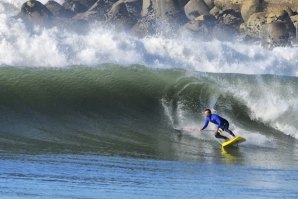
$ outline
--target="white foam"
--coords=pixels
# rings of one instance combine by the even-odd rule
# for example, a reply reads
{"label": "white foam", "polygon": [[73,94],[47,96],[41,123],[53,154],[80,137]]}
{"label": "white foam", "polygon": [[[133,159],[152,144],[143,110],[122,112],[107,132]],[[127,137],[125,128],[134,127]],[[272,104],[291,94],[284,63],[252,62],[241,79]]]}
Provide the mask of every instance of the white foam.
{"label": "white foam", "polygon": [[277,79],[271,79],[261,77],[249,80],[239,79],[233,79],[233,83],[223,79],[219,80],[220,84],[224,87],[225,91],[233,94],[233,96],[237,98],[245,104],[251,110],[250,116],[252,120],[256,120],[272,127],[283,132],[284,134],[289,135],[297,139],[298,139],[298,102],[297,97],[298,99],[297,85],[293,82],[290,81],[286,82],[280,81]]}
{"label": "white foam", "polygon": [[[268,73],[273,74],[298,76],[298,56],[298,49],[289,47],[270,50],[265,49],[259,45],[253,44],[246,44],[235,41],[220,41],[216,40],[206,41],[201,40],[182,32],[179,36],[172,38],[168,36],[158,35],[140,39],[126,34],[111,30],[99,24],[95,24],[86,34],[81,34],[56,28],[45,29],[36,27],[33,31],[26,28],[22,21],[9,18],[19,12],[21,6],[24,1],[8,0],[0,0],[0,10],[3,11],[0,15],[0,65],[23,66],[34,66],[39,67],[46,66],[61,67],[80,64],[81,65],[95,65],[108,62],[127,65],[128,64],[144,64],[151,67],[166,68],[181,68],[192,71],[227,73],[261,74]],[[16,8],[14,11],[7,9],[7,3]]]}

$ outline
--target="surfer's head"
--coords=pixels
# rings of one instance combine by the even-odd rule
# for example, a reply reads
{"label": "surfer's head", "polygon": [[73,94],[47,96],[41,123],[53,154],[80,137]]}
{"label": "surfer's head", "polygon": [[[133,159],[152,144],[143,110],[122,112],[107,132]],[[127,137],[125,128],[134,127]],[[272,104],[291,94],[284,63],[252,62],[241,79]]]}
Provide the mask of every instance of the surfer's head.
{"label": "surfer's head", "polygon": [[205,109],[203,113],[205,117],[209,117],[212,113],[210,109]]}

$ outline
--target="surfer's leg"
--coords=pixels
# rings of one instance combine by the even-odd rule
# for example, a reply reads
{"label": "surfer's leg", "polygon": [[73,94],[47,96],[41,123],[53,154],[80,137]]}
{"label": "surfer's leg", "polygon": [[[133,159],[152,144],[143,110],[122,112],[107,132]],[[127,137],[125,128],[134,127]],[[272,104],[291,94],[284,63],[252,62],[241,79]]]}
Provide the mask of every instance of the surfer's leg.
{"label": "surfer's leg", "polygon": [[227,129],[225,131],[227,132],[234,137],[235,137],[235,135],[231,130]]}
{"label": "surfer's leg", "polygon": [[218,132],[216,132],[215,135],[216,138],[228,140],[230,139],[228,138],[227,137],[222,135]]}
{"label": "surfer's leg", "polygon": [[235,135],[229,128],[229,123],[227,122],[226,121],[223,125],[223,130],[227,132],[234,137],[235,137]]}

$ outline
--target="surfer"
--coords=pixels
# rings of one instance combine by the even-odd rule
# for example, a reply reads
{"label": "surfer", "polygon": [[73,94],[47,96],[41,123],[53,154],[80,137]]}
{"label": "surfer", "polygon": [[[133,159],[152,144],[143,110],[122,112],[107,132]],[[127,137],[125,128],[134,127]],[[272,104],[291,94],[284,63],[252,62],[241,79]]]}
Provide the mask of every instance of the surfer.
{"label": "surfer", "polygon": [[205,123],[203,127],[200,131],[202,131],[208,126],[209,122],[216,124],[217,126],[215,133],[215,137],[221,139],[229,140],[229,138],[220,134],[219,132],[219,128],[220,129],[227,132],[233,136],[234,137],[235,137],[234,133],[229,129],[229,122],[225,119],[216,114],[212,114],[211,110],[209,109],[205,109],[203,113],[206,118]]}

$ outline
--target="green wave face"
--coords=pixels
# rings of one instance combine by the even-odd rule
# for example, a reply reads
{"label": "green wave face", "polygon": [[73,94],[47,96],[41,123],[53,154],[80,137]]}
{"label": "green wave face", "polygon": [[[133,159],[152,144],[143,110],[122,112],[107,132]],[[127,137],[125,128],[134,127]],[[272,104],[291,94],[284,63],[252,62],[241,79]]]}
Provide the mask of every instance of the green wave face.
{"label": "green wave face", "polygon": [[0,69],[0,134],[1,150],[38,152],[42,151],[53,152],[91,152],[105,154],[137,154],[147,156],[167,156],[173,153],[169,148],[176,144],[176,137],[177,133],[173,128],[184,129],[191,129],[193,138],[202,143],[209,139],[200,136],[198,132],[204,121],[201,111],[208,107],[230,121],[231,127],[236,133],[253,140],[274,139],[282,144],[289,141],[293,142],[297,136],[297,92],[298,79],[294,77],[254,76],[231,74],[210,74],[171,69],[151,69],[141,66],[135,66],[125,67],[113,65],[103,65],[96,67],[71,67],[66,69],[32,68],[16,68],[12,67]]}

